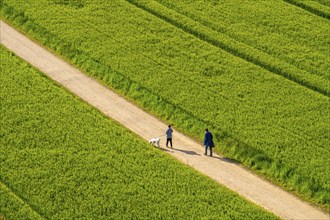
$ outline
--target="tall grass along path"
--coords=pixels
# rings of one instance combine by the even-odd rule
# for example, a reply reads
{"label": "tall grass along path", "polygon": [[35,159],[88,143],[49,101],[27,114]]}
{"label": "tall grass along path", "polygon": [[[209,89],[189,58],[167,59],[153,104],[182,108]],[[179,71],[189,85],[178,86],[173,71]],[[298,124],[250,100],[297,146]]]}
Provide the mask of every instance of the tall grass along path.
{"label": "tall grass along path", "polygon": [[[108,116],[114,119],[146,140],[164,133],[167,125],[153,117],[85,75],[70,65],[30,40],[9,26],[5,22],[1,21],[1,43],[16,54],[42,71],[51,78]],[[184,135],[176,132],[174,136],[174,145],[175,149],[165,150],[171,155],[220,183],[237,192],[251,201],[274,213],[280,217],[286,219],[329,219],[330,216],[302,201],[285,191],[271,184],[257,176],[249,172],[240,166],[218,155],[214,155],[214,157],[204,157],[201,144]],[[161,140],[161,146],[164,151],[164,140]]]}

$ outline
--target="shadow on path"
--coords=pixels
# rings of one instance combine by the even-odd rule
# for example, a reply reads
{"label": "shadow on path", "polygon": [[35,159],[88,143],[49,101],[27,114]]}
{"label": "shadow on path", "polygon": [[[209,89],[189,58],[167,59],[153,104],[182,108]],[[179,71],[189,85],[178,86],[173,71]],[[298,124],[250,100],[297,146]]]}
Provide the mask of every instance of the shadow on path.
{"label": "shadow on path", "polygon": [[238,165],[239,164],[241,163],[239,162],[228,158],[224,158],[219,156],[214,156],[212,157],[220,160],[221,160],[221,161],[229,163]]}
{"label": "shadow on path", "polygon": [[159,147],[161,148],[155,147],[165,152],[171,152],[171,150],[167,148]]}
{"label": "shadow on path", "polygon": [[174,150],[185,153],[185,154],[194,155],[201,155],[195,152],[196,151],[191,151],[179,149],[172,149]]}

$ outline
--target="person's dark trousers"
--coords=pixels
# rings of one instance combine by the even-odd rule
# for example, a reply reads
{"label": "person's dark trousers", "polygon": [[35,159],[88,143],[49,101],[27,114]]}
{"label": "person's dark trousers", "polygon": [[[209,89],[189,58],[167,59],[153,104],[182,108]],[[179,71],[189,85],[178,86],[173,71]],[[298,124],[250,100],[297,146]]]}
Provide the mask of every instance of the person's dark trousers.
{"label": "person's dark trousers", "polygon": [[170,142],[171,149],[172,147],[172,138],[167,138],[166,146],[168,147],[168,143]]}
{"label": "person's dark trousers", "polygon": [[210,149],[210,156],[212,156],[212,147],[210,146],[205,145],[205,153],[203,154],[207,155],[207,151],[209,147]]}

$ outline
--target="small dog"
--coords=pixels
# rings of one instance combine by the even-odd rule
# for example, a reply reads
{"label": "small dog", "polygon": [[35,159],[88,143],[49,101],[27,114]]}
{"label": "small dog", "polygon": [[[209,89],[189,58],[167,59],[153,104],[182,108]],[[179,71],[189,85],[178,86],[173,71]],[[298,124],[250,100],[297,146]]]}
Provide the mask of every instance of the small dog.
{"label": "small dog", "polygon": [[149,140],[149,143],[154,145],[155,146],[160,147],[159,142],[160,144],[160,139],[162,138],[158,137],[157,138],[153,138]]}

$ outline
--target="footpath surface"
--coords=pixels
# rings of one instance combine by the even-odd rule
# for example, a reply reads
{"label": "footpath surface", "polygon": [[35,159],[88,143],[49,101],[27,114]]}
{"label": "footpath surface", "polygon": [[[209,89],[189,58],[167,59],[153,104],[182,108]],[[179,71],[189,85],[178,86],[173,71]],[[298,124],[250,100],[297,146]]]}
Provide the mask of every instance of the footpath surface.
{"label": "footpath surface", "polygon": [[[12,28],[4,22],[0,20],[0,43],[20,57],[39,69],[52,79],[108,116],[146,140],[156,137],[165,133],[167,125],[129,102],[122,97],[101,85],[96,81],[82,73],[80,71],[32,41]],[[223,185],[240,194],[240,195],[274,213],[284,219],[297,219],[330,220],[330,215],[325,213],[302,201],[289,193],[253,174],[242,167],[214,153],[213,157],[204,156],[201,144],[182,134],[174,131],[173,136],[174,149],[169,149],[164,146],[165,143],[164,136],[161,141],[161,148],[169,154]]]}

